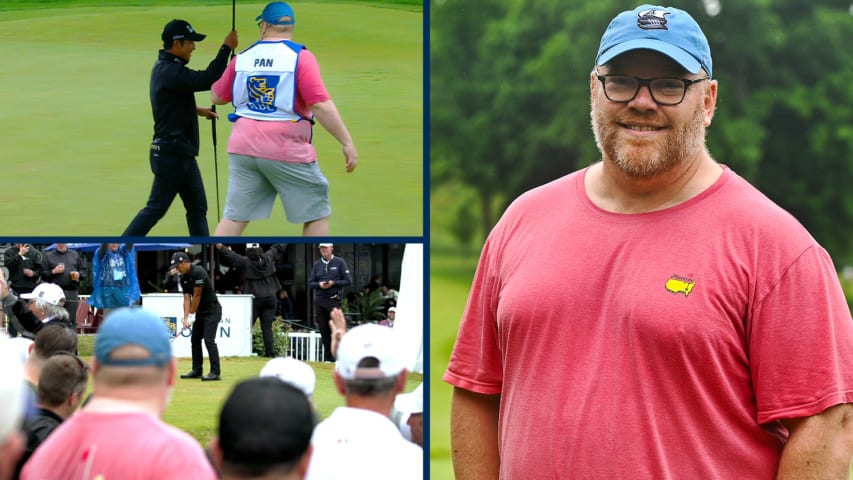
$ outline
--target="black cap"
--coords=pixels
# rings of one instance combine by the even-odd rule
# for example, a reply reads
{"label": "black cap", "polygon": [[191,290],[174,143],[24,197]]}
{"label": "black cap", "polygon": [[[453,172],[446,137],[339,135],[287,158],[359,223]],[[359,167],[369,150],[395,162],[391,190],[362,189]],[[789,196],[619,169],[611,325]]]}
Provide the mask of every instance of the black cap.
{"label": "black cap", "polygon": [[308,449],[315,424],[313,412],[306,396],[301,390],[275,377],[258,377],[245,380],[237,385],[226,400],[220,412],[219,421],[219,440],[225,462],[235,465],[269,466],[297,461]]}
{"label": "black cap", "polygon": [[200,41],[205,39],[206,35],[196,32],[190,24],[183,20],[175,19],[167,23],[161,35],[163,42],[184,39],[188,39],[194,41]]}
{"label": "black cap", "polygon": [[189,262],[190,260],[189,256],[185,253],[181,252],[177,252],[172,255],[171,260],[170,269],[174,268],[180,263],[185,262],[183,261]]}

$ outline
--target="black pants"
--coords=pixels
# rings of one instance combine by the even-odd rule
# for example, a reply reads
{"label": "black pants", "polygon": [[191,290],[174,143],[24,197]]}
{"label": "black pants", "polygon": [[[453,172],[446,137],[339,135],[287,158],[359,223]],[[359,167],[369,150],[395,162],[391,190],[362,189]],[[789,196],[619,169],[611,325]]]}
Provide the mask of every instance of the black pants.
{"label": "black pants", "polygon": [[64,306],[69,315],[70,322],[74,325],[75,329],[77,325],[77,310],[79,306],[79,292],[76,290],[63,290],[66,298]]}
{"label": "black pants", "polygon": [[331,328],[329,324],[331,310],[335,308],[341,308],[341,301],[338,299],[315,297],[316,314],[317,322],[319,323],[318,327],[320,331],[324,348],[324,361],[334,361],[335,359],[331,351]]}
{"label": "black pants", "polygon": [[186,212],[186,220],[190,236],[210,236],[206,217],[207,203],[202,177],[195,157],[162,151],[152,150],[150,154],[150,164],[154,179],[147,204],[136,216],[121,236],[145,236],[167,212],[176,195],[180,195]]}
{"label": "black pants", "polygon": [[192,366],[193,372],[203,373],[203,363],[202,340],[203,340],[208,353],[210,364],[210,374],[221,375],[220,362],[218,348],[215,342],[217,327],[221,319],[222,311],[220,304],[217,304],[208,310],[197,312],[195,322],[192,327],[191,338]]}
{"label": "black pants", "polygon": [[275,319],[275,315],[277,306],[277,299],[275,295],[264,297],[257,297],[253,299],[253,326],[256,319],[260,318],[263,337],[264,347],[266,357],[276,357],[274,346],[273,333],[272,326]]}

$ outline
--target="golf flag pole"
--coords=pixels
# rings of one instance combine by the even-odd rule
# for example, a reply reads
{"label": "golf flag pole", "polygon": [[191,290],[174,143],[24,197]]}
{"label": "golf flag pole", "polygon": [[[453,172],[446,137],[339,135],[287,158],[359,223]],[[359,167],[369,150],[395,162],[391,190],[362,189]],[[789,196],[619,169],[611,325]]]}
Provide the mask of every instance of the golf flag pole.
{"label": "golf flag pole", "polygon": [[[236,30],[236,0],[232,0],[232,31]],[[233,59],[236,54],[234,50],[232,50],[231,55],[231,59]]]}
{"label": "golf flag pole", "polygon": [[[217,221],[221,221],[220,210],[220,200],[219,185],[218,164],[217,143],[216,124],[216,118],[211,118],[212,134],[212,138],[214,157],[216,191],[217,211]],[[234,31],[236,27],[236,0],[232,0],[232,31]],[[211,104],[211,111],[215,113],[216,111],[216,104]],[[231,59],[233,59],[235,55],[234,49],[231,53]]]}
{"label": "golf flag pole", "polygon": [[[219,187],[218,164],[217,145],[216,122],[216,117],[211,118],[212,134],[213,152],[214,156],[215,174],[216,193],[217,211],[217,221],[221,221],[220,214],[220,198]],[[215,113],[216,111],[216,105],[212,103],[211,107],[211,111]]]}

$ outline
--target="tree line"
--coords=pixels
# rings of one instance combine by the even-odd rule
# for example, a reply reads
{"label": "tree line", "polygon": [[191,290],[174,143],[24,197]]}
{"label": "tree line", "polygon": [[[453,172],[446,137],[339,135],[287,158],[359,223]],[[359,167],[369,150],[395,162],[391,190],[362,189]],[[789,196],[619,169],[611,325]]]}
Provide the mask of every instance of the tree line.
{"label": "tree line", "polygon": [[[589,76],[603,31],[614,15],[635,5],[617,1],[567,2],[561,0],[430,0],[430,162],[432,191],[439,191],[448,184],[463,185],[476,194],[476,208],[463,204],[452,213],[463,218],[458,236],[476,234],[481,240],[505,208],[519,193],[599,160],[589,120]],[[848,240],[853,232],[853,47],[853,7],[848,1],[762,0],[696,0],[667,2],[671,6],[687,10],[702,27],[711,45],[715,79],[719,80],[718,109],[708,133],[708,148],[715,159],[733,169],[798,218],[841,265],[853,263],[853,251]],[[472,233],[470,224],[479,225]]]}

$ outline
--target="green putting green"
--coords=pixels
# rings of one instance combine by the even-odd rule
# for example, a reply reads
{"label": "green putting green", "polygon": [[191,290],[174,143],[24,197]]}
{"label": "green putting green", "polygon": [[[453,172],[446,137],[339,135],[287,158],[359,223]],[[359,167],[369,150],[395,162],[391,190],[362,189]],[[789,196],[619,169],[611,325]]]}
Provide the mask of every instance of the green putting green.
{"label": "green putting green", "polygon": [[[164,24],[174,18],[184,18],[209,38],[199,43],[188,67],[203,70],[214,55],[231,26],[231,3],[200,2],[175,5],[157,1],[125,3],[143,6],[91,5],[74,6],[81,2],[28,2],[17,0],[0,8],[0,36],[6,49],[6,74],[0,76],[0,91],[4,92],[4,107],[0,112],[4,171],[0,178],[0,198],[4,207],[4,235],[118,236],[146,201],[153,178],[147,160],[153,125],[148,96],[149,74],[161,43],[159,37]],[[304,44],[317,55],[325,83],[354,139],[359,152],[359,166],[353,174],[346,174],[339,144],[318,124],[313,137],[324,173],[330,181],[332,209],[330,234],[340,236],[423,236],[423,7],[391,5],[384,2],[314,2],[294,4],[297,21],[294,40]],[[231,125],[223,118],[234,109],[230,105],[218,107],[222,120],[216,122],[218,149],[215,163],[210,122],[200,118],[201,150],[198,159],[206,187],[210,231],[214,230],[225,202],[228,177],[227,143]],[[236,2],[236,28],[240,36],[239,52],[259,38],[255,19],[266,2]],[[251,222],[244,235],[300,236],[301,226],[287,223],[278,201],[269,220]],[[187,230],[182,203],[177,197],[166,215],[150,233],[154,236],[186,236]],[[198,105],[210,105],[209,91],[196,94]],[[219,190],[219,213],[217,209],[217,171]]]}

